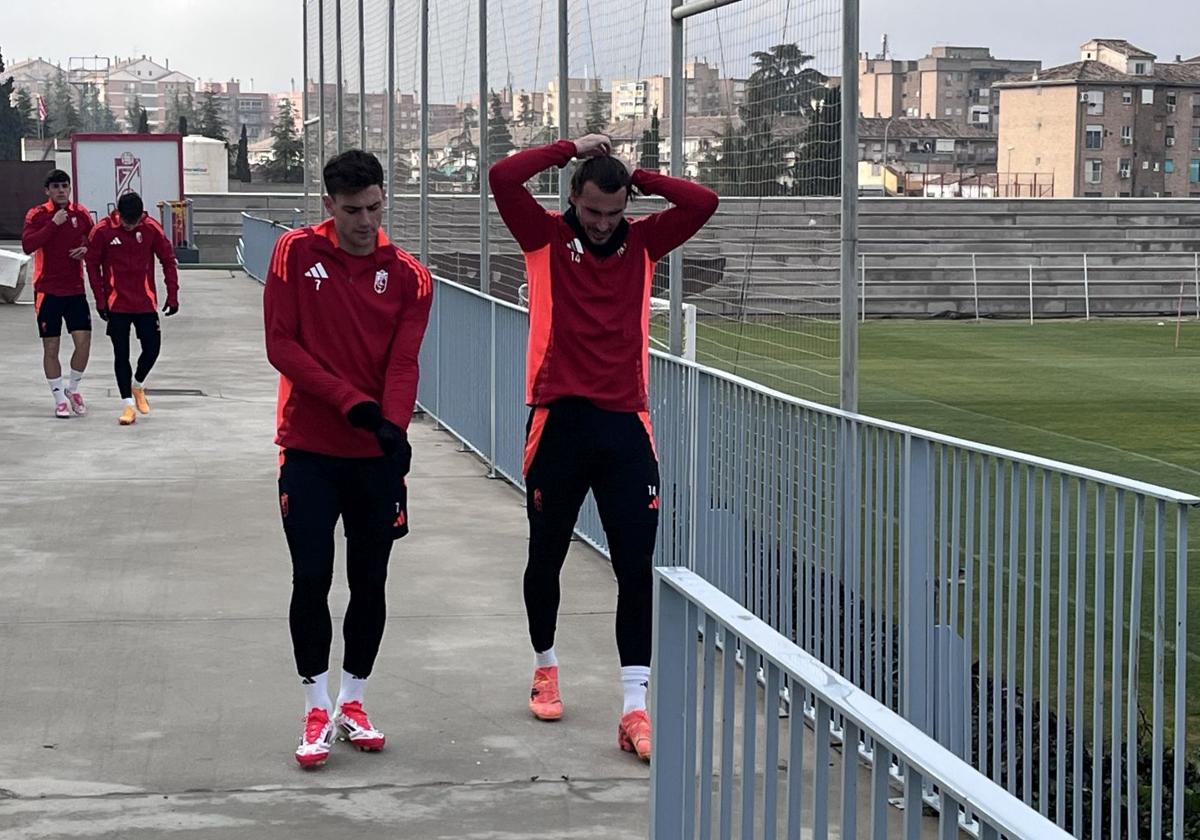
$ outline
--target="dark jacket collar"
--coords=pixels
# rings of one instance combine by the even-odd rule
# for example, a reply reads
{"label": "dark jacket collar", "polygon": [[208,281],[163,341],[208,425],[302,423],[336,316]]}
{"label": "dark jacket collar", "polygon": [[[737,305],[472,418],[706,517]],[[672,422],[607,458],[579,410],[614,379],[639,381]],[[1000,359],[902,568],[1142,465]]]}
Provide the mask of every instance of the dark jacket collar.
{"label": "dark jacket collar", "polygon": [[578,219],[575,207],[571,205],[563,215],[564,219],[575,233],[582,246],[597,257],[607,257],[617,252],[625,243],[629,228],[628,219],[623,219],[610,238],[603,245],[598,245],[591,242]]}

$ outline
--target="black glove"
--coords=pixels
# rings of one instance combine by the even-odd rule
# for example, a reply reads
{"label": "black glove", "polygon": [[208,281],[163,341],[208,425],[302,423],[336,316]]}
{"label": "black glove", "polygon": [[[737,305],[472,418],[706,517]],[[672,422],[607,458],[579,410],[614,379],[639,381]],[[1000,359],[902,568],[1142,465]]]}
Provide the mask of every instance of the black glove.
{"label": "black glove", "polygon": [[109,319],[109,311],[105,308],[98,308],[97,311],[98,317],[103,321],[107,322]]}
{"label": "black glove", "polygon": [[378,403],[371,401],[364,401],[354,405],[347,413],[347,417],[352,426],[373,432],[385,456],[396,459],[401,476],[406,475],[411,467],[411,450],[405,430],[383,417],[381,408]]}
{"label": "black glove", "polygon": [[164,306],[162,311],[164,312],[165,316],[169,317],[175,314],[180,310],[178,304],[173,304],[169,303]]}
{"label": "black glove", "polygon": [[392,459],[395,463],[400,476],[406,476],[410,470],[411,466],[412,449],[405,430],[384,418],[375,434],[384,455]]}
{"label": "black glove", "polygon": [[363,401],[352,406],[346,415],[352,426],[373,432],[378,430],[383,421],[382,410],[378,403],[371,401]]}

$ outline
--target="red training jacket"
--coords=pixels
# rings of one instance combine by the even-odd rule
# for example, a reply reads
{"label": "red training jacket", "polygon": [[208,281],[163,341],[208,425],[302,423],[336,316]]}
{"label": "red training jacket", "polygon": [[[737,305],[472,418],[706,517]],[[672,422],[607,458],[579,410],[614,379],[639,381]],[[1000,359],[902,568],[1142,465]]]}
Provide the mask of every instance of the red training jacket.
{"label": "red training jacket", "polygon": [[383,454],[373,433],[351,426],[346,414],[353,405],[366,401],[378,402],[386,419],[407,429],[415,404],[419,374],[418,354],[430,314],[433,290],[431,274],[417,259],[390,243],[380,230],[374,254],[355,257],[340,248],[332,218],[322,223],[288,232],[278,240],[270,263],[264,293],[265,338],[268,360],[280,373],[277,444],[286,449],[292,448],[341,457],[378,457]]}
{"label": "red training jacket", "polygon": [[716,211],[719,199],[714,192],[698,184],[639,169],[633,173],[633,184],[645,193],[662,196],[676,206],[630,222],[624,245],[612,255],[601,258],[583,247],[561,214],[544,210],[524,187],[525,182],[550,166],[565,166],[577,152],[574,143],[565,140],[512,155],[490,167],[489,180],[500,214],[524,253],[529,290],[530,329],[527,356],[527,404],[542,407],[564,397],[584,397],[603,410],[626,412],[648,412],[649,338],[649,301],[655,262],[693,236]]}
{"label": "red training jacket", "polygon": [[158,312],[158,299],[154,263],[155,255],[162,264],[167,292],[167,305],[178,306],[178,271],[174,249],[158,223],[145,212],[133,230],[125,230],[118,215],[115,211],[94,227],[89,237],[87,260],[88,273],[98,309],[133,314]]}
{"label": "red training jacket", "polygon": [[30,208],[26,214],[22,234],[22,247],[26,254],[34,254],[34,293],[61,296],[81,295],[85,293],[83,260],[72,259],[68,252],[77,247],[87,245],[88,234],[94,228],[90,213],[83,205],[72,203],[65,205],[69,217],[62,225],[56,225],[52,220],[58,209],[51,201]]}

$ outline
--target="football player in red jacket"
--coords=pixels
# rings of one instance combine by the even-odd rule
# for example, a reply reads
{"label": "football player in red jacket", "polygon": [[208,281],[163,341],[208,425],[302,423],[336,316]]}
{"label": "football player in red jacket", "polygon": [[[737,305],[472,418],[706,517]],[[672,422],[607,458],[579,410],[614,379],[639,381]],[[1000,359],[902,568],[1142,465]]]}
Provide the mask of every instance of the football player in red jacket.
{"label": "football player in red jacket", "polygon": [[[419,351],[430,314],[433,287],[430,273],[419,261],[390,242],[380,227],[384,204],[382,165],[374,155],[351,149],[331,159],[324,168],[326,222],[288,232],[277,241],[263,294],[267,359],[280,373],[277,443],[281,448],[279,503],[293,570],[289,622],[296,665],[305,694],[304,724],[295,758],[305,768],[325,764],[337,729],[359,750],[382,750],[386,737],[369,720],[363,706],[365,689],[381,643],[386,616],[385,587],[392,544],[408,532],[406,477],[412,454],[406,435],[416,400]],[[339,517],[343,523],[350,599],[343,625],[344,646],[338,702],[331,704],[328,686],[332,626],[328,603],[334,568],[334,529]]]}
{"label": "football player in red jacket", "polygon": [[[141,196],[131,192],[119,197],[115,211],[92,229],[86,259],[99,317],[107,322],[107,332],[114,348],[114,367],[119,391],[124,404],[119,420],[120,425],[133,425],[138,413],[148,414],[150,409],[145,390],[146,380],[161,351],[161,333],[158,315],[158,294],[154,263],[157,257],[163,268],[167,298],[162,310],[167,317],[179,312],[179,289],[177,264],[174,248],[160,225],[145,212]],[[135,372],[130,363],[130,328],[136,332],[141,348]]]}
{"label": "football player in red jacket", "polygon": [[[648,761],[651,755],[651,726],[645,709],[651,650],[652,562],[659,512],[659,472],[649,414],[649,302],[655,263],[695,234],[716,211],[718,196],[699,184],[628,166],[612,155],[609,137],[594,134],[516,153],[493,165],[488,176],[499,212],[524,253],[529,289],[530,328],[527,355],[527,402],[530,408],[524,464],[530,537],[523,589],[535,662],[529,709],[538,719],[557,720],[563,714],[554,641],[560,595],[559,578],[579,511],[589,489],[596,500],[618,585],[616,633],[625,703],[618,727],[618,746]],[[565,166],[575,157],[584,159],[572,177],[569,209],[563,214],[545,211],[523,185],[546,168]],[[632,189],[666,198],[674,207],[636,219],[625,218]]]}
{"label": "football player in red jacket", "polygon": [[[84,287],[84,257],[86,253],[88,232],[94,227],[91,214],[84,206],[71,201],[71,179],[66,172],[56,169],[50,172],[44,183],[48,201],[30,209],[26,215],[22,233],[22,250],[34,256],[35,311],[43,347],[43,368],[55,402],[55,416],[61,418],[86,414],[86,406],[79,388],[90,354],[92,327],[89,308]],[[59,357],[61,333],[64,321],[73,343],[69,380],[64,385]]]}

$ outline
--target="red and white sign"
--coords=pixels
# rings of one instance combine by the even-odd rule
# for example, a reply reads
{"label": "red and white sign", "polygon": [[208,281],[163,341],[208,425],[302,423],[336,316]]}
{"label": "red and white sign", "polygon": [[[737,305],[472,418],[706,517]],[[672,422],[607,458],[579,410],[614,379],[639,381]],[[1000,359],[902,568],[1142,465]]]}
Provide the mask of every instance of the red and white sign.
{"label": "red and white sign", "polygon": [[118,198],[124,194],[132,192],[141,194],[142,190],[141,167],[141,159],[131,152],[127,151],[114,160],[114,170],[115,188],[114,195]]}

